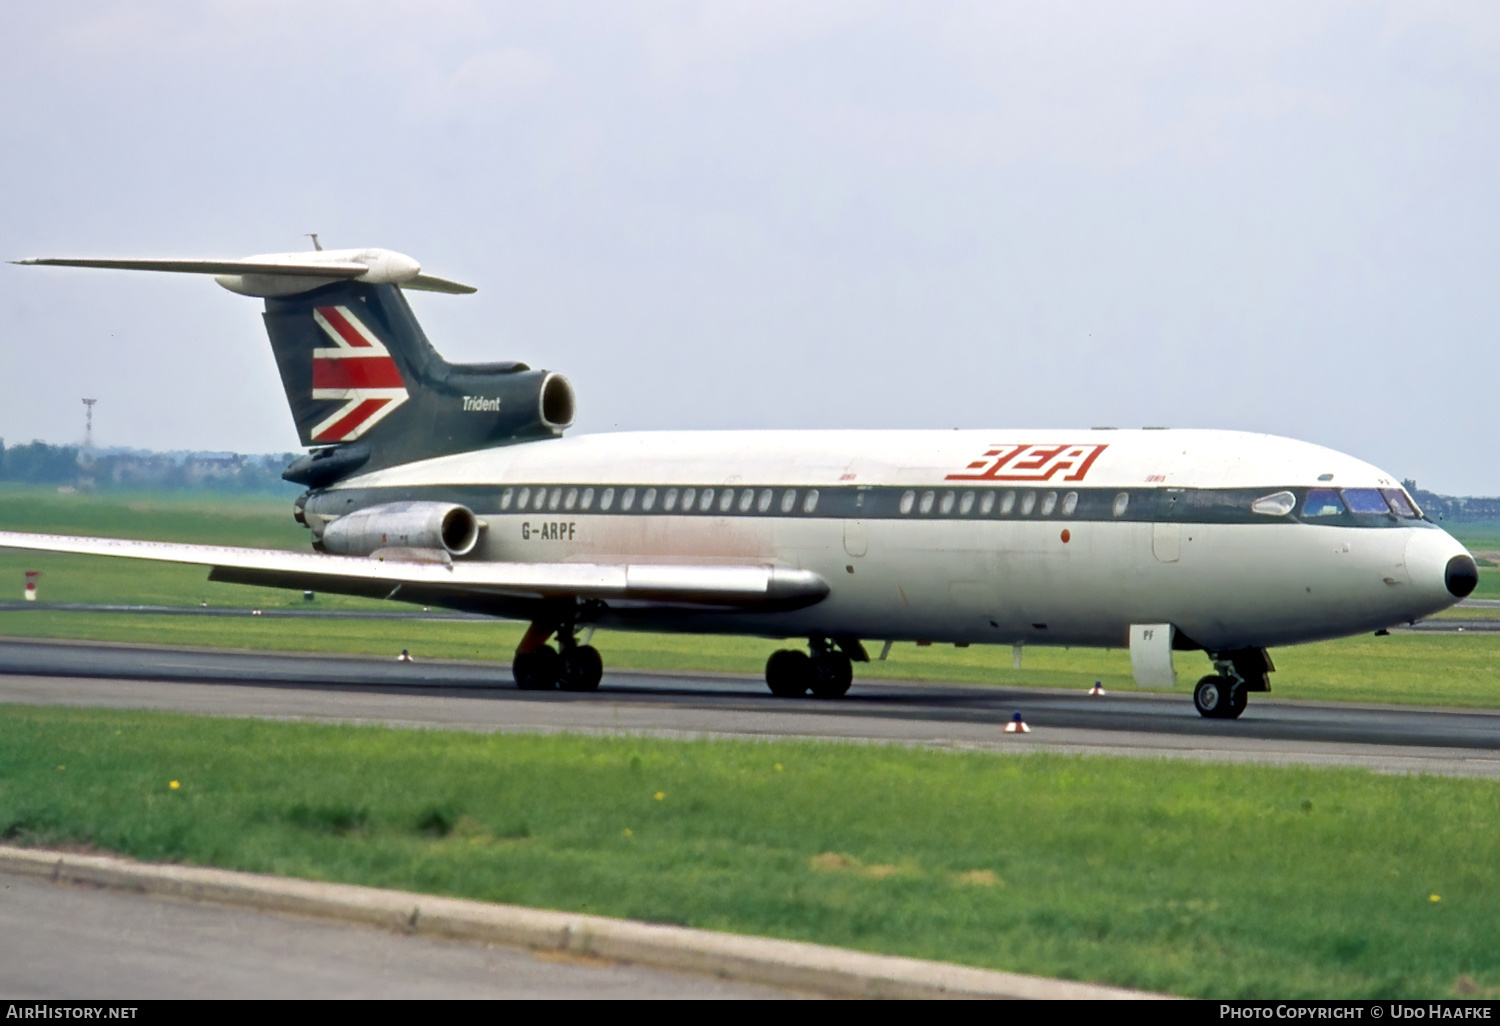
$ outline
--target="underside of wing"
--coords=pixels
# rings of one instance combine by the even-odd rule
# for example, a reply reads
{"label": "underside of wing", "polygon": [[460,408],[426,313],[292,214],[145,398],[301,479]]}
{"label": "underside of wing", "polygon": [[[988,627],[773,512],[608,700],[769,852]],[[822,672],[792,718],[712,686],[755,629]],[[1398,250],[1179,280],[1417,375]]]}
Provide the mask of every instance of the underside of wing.
{"label": "underside of wing", "polygon": [[436,551],[391,549],[366,557],[232,547],[0,531],[0,548],[120,557],[207,566],[214,581],[385,598],[508,615],[527,604],[568,599],[595,600],[638,607],[642,605],[754,610],[802,608],[822,600],[830,592],[827,582],[813,572],[762,565],[743,566],[455,561]]}

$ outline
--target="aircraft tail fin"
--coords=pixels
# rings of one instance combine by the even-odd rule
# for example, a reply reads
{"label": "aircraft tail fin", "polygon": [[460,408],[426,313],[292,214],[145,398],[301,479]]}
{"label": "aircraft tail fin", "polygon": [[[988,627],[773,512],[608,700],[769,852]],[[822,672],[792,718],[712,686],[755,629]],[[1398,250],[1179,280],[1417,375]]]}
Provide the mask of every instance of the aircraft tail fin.
{"label": "aircraft tail fin", "polygon": [[353,472],[438,455],[557,435],[573,421],[573,389],[562,375],[531,369],[524,363],[450,364],[430,344],[397,285],[337,282],[298,295],[266,298],[265,323],[302,445],[319,450],[288,467],[287,478],[315,487]]}
{"label": "aircraft tail fin", "polygon": [[230,260],[43,258],[13,261],[20,264],[210,274],[227,290],[266,300],[265,323],[301,443],[315,451],[293,463],[282,476],[315,488],[360,471],[438,455],[560,435],[573,421],[574,395],[566,377],[518,363],[450,364],[428,342],[403,293],[404,288],[463,295],[474,287],[422,273],[417,260],[383,249],[318,250],[310,252],[273,254]]}

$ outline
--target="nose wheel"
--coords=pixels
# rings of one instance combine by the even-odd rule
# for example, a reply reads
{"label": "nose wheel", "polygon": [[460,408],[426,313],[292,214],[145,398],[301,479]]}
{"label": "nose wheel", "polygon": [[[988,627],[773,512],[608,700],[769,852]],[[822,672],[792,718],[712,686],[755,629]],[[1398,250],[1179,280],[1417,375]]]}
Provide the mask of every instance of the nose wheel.
{"label": "nose wheel", "polygon": [[1209,675],[1199,681],[1194,690],[1194,706],[1204,718],[1236,719],[1243,713],[1248,703],[1248,692],[1242,683],[1229,676]]}

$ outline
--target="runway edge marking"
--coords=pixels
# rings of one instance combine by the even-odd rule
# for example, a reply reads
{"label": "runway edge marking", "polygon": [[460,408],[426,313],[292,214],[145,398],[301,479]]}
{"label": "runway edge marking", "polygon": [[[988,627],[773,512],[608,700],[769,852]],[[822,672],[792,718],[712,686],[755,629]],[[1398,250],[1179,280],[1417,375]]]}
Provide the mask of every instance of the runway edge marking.
{"label": "runway edge marking", "polygon": [[1170,996],[1099,985],[1031,976],[902,957],[877,955],[815,944],[488,903],[345,884],[335,884],[207,868],[143,863],[122,858],[0,846],[0,872],[122,889],[177,898],[370,925],[395,931],[545,950],[563,950],[641,964],[847,997],[1066,999],[1162,999]]}

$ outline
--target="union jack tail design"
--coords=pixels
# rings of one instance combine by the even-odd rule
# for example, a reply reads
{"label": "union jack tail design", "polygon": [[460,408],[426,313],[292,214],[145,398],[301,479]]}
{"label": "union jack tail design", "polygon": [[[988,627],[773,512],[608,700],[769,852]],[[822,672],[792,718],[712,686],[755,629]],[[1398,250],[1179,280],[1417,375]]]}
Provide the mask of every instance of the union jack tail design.
{"label": "union jack tail design", "polygon": [[316,400],[342,400],[345,404],[311,428],[312,441],[323,443],[346,442],[358,439],[407,400],[409,395],[397,364],[385,346],[346,305],[314,307],[313,318],[317,325],[334,344],[334,348],[319,348],[312,351],[312,398]]}

